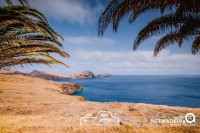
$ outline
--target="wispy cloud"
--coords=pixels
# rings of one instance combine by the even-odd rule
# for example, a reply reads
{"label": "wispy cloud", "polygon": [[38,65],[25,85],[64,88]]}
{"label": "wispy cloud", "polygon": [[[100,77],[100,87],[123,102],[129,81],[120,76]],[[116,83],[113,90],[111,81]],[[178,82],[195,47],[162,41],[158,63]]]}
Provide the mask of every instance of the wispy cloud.
{"label": "wispy cloud", "polygon": [[101,38],[93,36],[80,36],[76,37],[64,37],[65,42],[74,44],[87,45],[107,45],[114,44],[115,42],[115,41],[109,38]]}
{"label": "wispy cloud", "polygon": [[77,62],[79,63],[86,68],[88,67],[86,66],[93,66],[93,70],[96,71],[100,71],[98,72],[105,71],[110,73],[119,74],[133,74],[152,75],[156,75],[154,74],[160,75],[164,74],[165,75],[182,74],[181,75],[187,74],[186,75],[200,74],[200,67],[199,69],[200,63],[199,56],[195,56],[190,54],[173,54],[168,50],[164,50],[156,57],[154,57],[152,51],[141,51],[131,52],[133,51],[127,52],[114,52],[92,51],[76,51],[72,58],[76,63],[78,66]]}
{"label": "wispy cloud", "polygon": [[86,4],[86,2],[79,0],[58,0],[54,1],[44,0],[32,0],[31,2],[30,0],[30,5],[37,9],[49,17],[50,17],[58,21],[69,21],[69,22],[82,24],[87,23],[91,23],[94,19],[96,17],[96,13],[100,10],[101,6],[100,4],[94,7],[92,7],[88,4]]}

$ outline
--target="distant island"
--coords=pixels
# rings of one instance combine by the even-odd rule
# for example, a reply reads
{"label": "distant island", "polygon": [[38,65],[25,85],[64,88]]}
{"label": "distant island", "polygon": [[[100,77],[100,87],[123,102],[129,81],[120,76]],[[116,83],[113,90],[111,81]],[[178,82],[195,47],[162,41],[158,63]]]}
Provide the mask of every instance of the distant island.
{"label": "distant island", "polygon": [[12,74],[16,74],[26,76],[36,77],[48,80],[59,80],[74,79],[81,79],[90,78],[88,79],[92,78],[90,79],[95,78],[99,78],[110,77],[111,75],[106,73],[98,74],[99,75],[94,75],[94,73],[92,71],[88,70],[82,72],[77,74],[70,74],[72,75],[62,74],[56,73],[46,72],[35,70],[33,70],[33,71],[29,73],[25,73],[17,71],[6,71],[6,73]]}

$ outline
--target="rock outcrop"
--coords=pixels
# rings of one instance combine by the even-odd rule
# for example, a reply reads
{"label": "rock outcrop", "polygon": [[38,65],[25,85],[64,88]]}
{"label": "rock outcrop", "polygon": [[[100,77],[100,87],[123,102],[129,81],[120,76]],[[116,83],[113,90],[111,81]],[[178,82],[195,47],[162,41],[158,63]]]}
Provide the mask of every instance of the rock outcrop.
{"label": "rock outcrop", "polygon": [[111,77],[111,75],[107,73],[103,73],[96,76],[98,78],[108,77]]}
{"label": "rock outcrop", "polygon": [[86,78],[95,78],[95,75],[93,74],[94,73],[88,70],[86,71],[84,71],[78,74],[71,75],[72,80],[73,79]]}
{"label": "rock outcrop", "polygon": [[73,83],[63,83],[61,87],[61,94],[71,94],[75,92],[83,90],[83,87],[77,84]]}

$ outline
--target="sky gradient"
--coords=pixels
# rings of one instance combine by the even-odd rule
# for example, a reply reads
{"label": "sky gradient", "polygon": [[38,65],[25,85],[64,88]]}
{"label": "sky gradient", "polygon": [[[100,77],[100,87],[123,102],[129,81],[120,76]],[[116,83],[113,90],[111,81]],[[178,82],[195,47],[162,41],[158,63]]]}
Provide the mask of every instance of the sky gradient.
{"label": "sky gradient", "polygon": [[172,45],[168,47],[155,57],[153,55],[154,46],[161,35],[154,36],[146,41],[139,47],[137,51],[132,50],[134,41],[140,29],[144,27],[151,19],[157,17],[160,13],[154,12],[147,13],[138,18],[134,24],[129,25],[126,17],[120,25],[117,33],[113,33],[110,26],[102,37],[98,37],[97,32],[97,27],[98,19],[103,10],[105,9],[108,2],[107,0],[59,0],[54,1],[46,0],[29,0],[30,5],[43,13],[47,17],[50,24],[55,30],[63,36],[65,40],[63,43],[65,51],[69,53],[71,57],[68,59],[64,59],[56,55],[57,59],[61,60],[70,66],[70,68],[66,68],[62,66],[52,65],[52,68],[42,65],[30,65],[23,67],[18,66],[11,69],[27,72],[31,72],[32,70],[36,70],[66,74],[78,73],[85,70],[90,70],[97,74],[106,72],[115,75],[200,75],[200,54],[194,55],[191,54],[191,41],[185,41],[183,45],[180,49],[177,45]]}

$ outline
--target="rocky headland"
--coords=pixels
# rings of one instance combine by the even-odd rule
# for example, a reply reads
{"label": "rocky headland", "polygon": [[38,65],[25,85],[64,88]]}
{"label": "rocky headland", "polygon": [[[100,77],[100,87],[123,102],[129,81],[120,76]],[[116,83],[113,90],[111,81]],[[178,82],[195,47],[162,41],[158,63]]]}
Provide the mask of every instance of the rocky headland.
{"label": "rocky headland", "polygon": [[17,71],[11,71],[1,70],[1,73],[10,74],[16,75],[20,75],[27,76],[36,77],[48,80],[60,80],[75,79],[92,78],[100,78],[109,77],[112,75],[105,73],[97,75],[93,75],[95,74],[91,71],[87,70],[77,74],[71,74],[69,75],[65,74],[53,73],[40,71],[34,70],[33,71],[29,73],[25,73]]}

